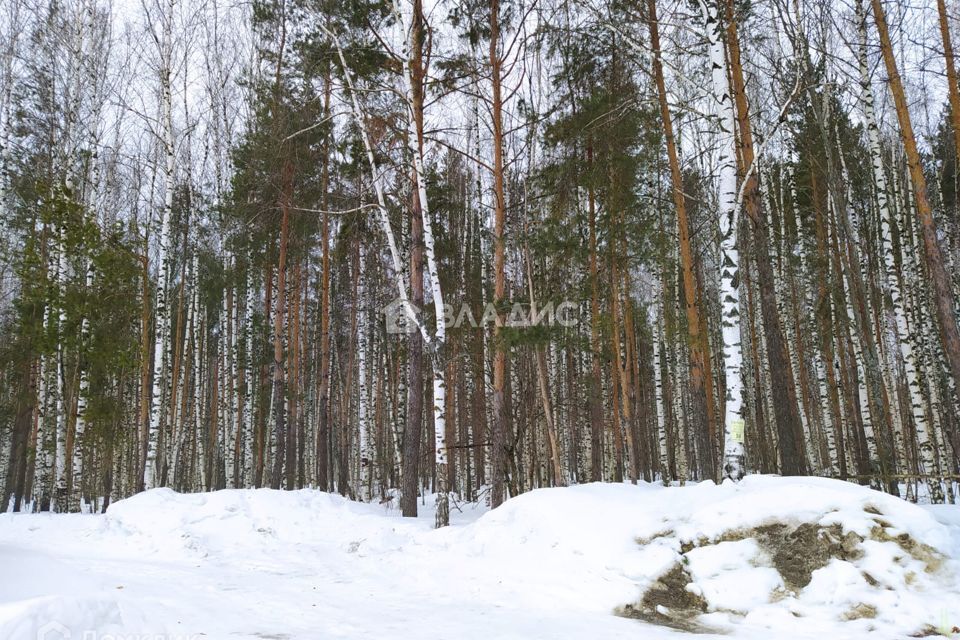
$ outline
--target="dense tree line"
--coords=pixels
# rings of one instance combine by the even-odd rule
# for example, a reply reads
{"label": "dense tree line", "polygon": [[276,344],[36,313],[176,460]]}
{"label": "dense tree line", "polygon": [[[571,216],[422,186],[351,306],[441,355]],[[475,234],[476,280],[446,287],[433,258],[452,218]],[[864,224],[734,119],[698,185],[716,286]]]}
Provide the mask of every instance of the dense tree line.
{"label": "dense tree line", "polygon": [[530,488],[594,481],[738,480],[746,473],[816,474],[866,483],[911,499],[954,500],[960,456],[958,297],[960,293],[960,106],[948,8],[865,3],[710,0],[664,2],[491,0],[424,4],[422,0],[260,0],[247,4],[152,0],[120,6],[98,0],[8,0],[0,20],[0,459],[5,509],[77,511],[162,485],[186,492],[241,487],[316,487],[362,500],[397,500],[405,515],[415,515],[420,498],[436,493],[438,526],[447,522],[450,497],[499,503]]}

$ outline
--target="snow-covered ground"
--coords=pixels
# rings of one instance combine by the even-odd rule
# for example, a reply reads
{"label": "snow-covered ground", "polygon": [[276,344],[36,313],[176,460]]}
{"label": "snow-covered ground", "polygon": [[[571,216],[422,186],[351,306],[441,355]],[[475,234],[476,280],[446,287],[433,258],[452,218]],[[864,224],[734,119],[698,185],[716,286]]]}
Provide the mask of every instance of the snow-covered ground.
{"label": "snow-covered ground", "polygon": [[[823,479],[749,476],[740,484],[672,486],[595,484],[535,491],[513,499],[492,513],[470,504],[452,512],[452,527],[434,531],[429,507],[418,520],[403,519],[389,506],[356,503],[318,491],[231,490],[185,496],[160,488],[114,504],[105,515],[0,514],[0,639],[277,639],[374,638],[448,639],[677,638],[687,634],[651,622],[614,615],[616,608],[638,603],[646,590],[678,561],[692,582],[686,590],[706,603],[707,613],[696,619],[703,638],[905,638],[917,632],[949,634],[960,621],[960,507],[920,507],[855,485]],[[864,538],[857,553],[816,570],[801,590],[785,583],[762,540],[748,535],[753,526],[807,523],[848,536],[853,532]]]}

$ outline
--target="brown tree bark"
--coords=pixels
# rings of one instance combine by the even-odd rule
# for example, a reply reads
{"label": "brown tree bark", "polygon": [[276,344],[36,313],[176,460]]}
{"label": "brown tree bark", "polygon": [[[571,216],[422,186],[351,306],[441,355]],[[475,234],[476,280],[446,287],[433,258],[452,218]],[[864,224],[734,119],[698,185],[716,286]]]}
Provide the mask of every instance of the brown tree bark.
{"label": "brown tree bark", "polygon": [[[628,362],[624,362],[624,356],[621,351],[620,308],[620,282],[621,276],[619,268],[614,263],[612,271],[611,307],[612,321],[612,347],[614,354],[614,363],[615,369],[614,384],[620,384],[619,394],[621,405],[620,417],[627,450],[627,475],[631,482],[635,485],[639,473],[632,427],[633,421],[633,399],[632,370]],[[629,345],[626,345],[626,357],[629,358]]]}
{"label": "brown tree bark", "polygon": [[[424,393],[423,386],[423,340],[419,331],[413,331],[407,335],[408,347],[408,385],[407,418],[403,441],[403,450],[401,508],[403,517],[417,517],[417,500],[419,488],[420,454],[422,435]],[[410,303],[418,310],[423,306],[424,300],[423,278],[424,256],[423,226],[418,192],[415,188],[411,193],[410,278]]]}
{"label": "brown tree bark", "polygon": [[27,458],[28,444],[35,407],[36,397],[33,358],[25,358],[19,368],[20,381],[18,385],[29,393],[18,395],[10,442],[9,455],[1,503],[5,510],[13,497],[12,512],[20,511],[25,489],[28,462]]}
{"label": "brown tree bark", "polygon": [[[672,193],[677,219],[685,310],[689,340],[689,362],[690,380],[695,419],[702,422],[693,426],[698,431],[697,442],[716,442],[715,424],[710,420],[712,400],[707,393],[706,377],[711,375],[710,354],[705,348],[704,326],[699,310],[700,293],[694,272],[695,268],[682,176],[666,91],[662,63],[656,0],[648,0],[648,25],[653,53],[653,67],[671,176]],[[717,467],[715,458],[712,454],[702,456],[704,474],[711,478],[716,476]]]}
{"label": "brown tree bark", "polygon": [[[321,200],[324,211],[322,218],[321,237],[322,248],[321,267],[320,324],[320,363],[318,397],[318,424],[316,436],[316,476],[319,489],[325,491],[329,490],[329,419],[330,401],[329,397],[331,361],[330,354],[330,296],[331,278],[329,193],[330,139],[329,135],[324,139],[323,152],[323,163],[321,175]],[[327,118],[330,112],[331,86],[329,69],[325,79],[324,96],[324,113]]]}
{"label": "brown tree bark", "polygon": [[937,0],[939,22],[944,51],[950,109],[951,121],[954,137],[954,144],[957,155],[960,159],[960,89],[958,89],[958,82],[953,49],[945,0]]}
{"label": "brown tree bark", "polygon": [[491,100],[494,162],[493,173],[494,217],[493,241],[494,245],[494,290],[493,303],[497,310],[494,332],[493,393],[492,403],[493,413],[491,506],[495,508],[505,500],[506,449],[509,429],[509,416],[506,405],[505,390],[508,346],[504,344],[503,333],[505,314],[502,307],[505,300],[505,244],[504,240],[506,207],[505,198],[505,179],[502,110],[502,61],[498,54],[500,0],[490,0],[489,62],[491,71],[492,95]]}

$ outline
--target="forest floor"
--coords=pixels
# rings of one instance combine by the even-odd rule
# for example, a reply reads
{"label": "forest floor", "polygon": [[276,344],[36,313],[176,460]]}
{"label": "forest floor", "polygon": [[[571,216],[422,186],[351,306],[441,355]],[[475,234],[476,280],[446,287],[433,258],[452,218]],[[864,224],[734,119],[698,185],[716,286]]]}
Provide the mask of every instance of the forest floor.
{"label": "forest floor", "polygon": [[116,503],[103,515],[0,514],[0,638],[14,640],[325,639],[329,638],[438,639],[694,638],[855,638],[960,637],[960,509],[955,506],[922,507],[851,484],[822,479],[751,476],[739,484],[674,486],[597,484],[529,492],[490,512],[472,503],[453,508],[451,527],[434,531],[432,509],[425,505],[419,519],[404,519],[389,505],[356,503],[318,491],[233,490],[184,495],[162,488]]}

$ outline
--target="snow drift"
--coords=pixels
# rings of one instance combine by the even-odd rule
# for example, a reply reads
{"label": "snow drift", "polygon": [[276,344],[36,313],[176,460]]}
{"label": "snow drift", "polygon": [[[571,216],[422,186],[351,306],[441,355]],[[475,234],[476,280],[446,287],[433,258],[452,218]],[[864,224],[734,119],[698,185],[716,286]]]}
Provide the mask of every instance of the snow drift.
{"label": "snow drift", "polygon": [[114,504],[104,516],[2,514],[0,523],[0,638],[31,639],[52,624],[73,637],[286,638],[515,638],[676,637],[677,629],[752,638],[888,637],[950,632],[960,593],[955,564],[960,551],[960,508],[927,509],[848,483],[819,479],[751,476],[739,484],[674,486],[594,484],[529,492],[486,514],[474,504],[452,510],[453,527],[433,531],[431,512],[413,521],[382,505],[360,504],[318,491],[231,490],[185,496],[160,488]]}

